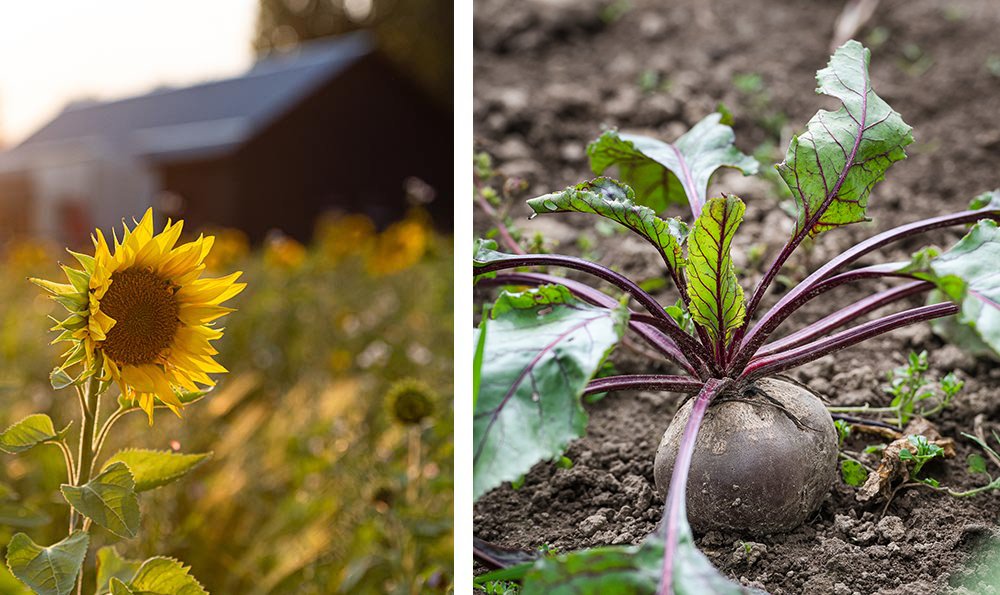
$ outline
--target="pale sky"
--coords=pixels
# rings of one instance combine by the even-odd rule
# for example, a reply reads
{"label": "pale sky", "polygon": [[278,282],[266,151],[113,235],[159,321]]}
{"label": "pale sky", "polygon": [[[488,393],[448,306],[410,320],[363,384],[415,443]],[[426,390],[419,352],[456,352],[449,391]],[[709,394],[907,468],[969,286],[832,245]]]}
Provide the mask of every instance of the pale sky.
{"label": "pale sky", "polygon": [[181,85],[234,75],[248,68],[254,59],[251,47],[257,14],[257,0],[0,0],[0,144],[13,145],[55,116],[68,101],[82,97],[112,99],[141,93],[161,85]]}

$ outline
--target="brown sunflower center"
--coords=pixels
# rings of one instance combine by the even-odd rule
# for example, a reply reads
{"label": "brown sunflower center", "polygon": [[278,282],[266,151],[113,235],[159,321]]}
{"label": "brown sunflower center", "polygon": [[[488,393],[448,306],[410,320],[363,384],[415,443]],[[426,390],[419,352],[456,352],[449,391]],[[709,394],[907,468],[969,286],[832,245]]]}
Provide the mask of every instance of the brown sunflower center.
{"label": "brown sunflower center", "polygon": [[178,307],[171,284],[149,271],[138,269],[130,269],[112,274],[110,286],[100,302],[100,309],[116,321],[102,345],[104,351],[115,363],[137,365],[153,363],[158,355],[173,342],[180,323],[178,317]]}

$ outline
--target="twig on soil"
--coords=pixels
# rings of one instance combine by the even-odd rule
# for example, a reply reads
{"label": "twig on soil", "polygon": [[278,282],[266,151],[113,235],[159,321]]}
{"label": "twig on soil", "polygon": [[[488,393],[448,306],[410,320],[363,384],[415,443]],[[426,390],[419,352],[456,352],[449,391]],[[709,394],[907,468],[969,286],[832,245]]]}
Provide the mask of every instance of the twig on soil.
{"label": "twig on soil", "polygon": [[837,413],[831,413],[831,417],[835,420],[841,420],[855,425],[870,426],[894,430],[894,433],[898,435],[898,430],[897,426],[880,421],[863,419]]}

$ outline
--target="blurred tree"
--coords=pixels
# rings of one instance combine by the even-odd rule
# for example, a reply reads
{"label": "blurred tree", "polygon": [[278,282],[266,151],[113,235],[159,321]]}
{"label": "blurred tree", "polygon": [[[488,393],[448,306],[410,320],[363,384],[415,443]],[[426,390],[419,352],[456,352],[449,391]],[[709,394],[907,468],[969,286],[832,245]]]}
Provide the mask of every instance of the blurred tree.
{"label": "blurred tree", "polygon": [[453,46],[453,3],[449,0],[261,0],[254,48],[260,55],[291,48],[303,41],[345,33],[361,29],[372,30],[379,45],[386,54],[408,72],[440,102],[449,106],[452,100]]}

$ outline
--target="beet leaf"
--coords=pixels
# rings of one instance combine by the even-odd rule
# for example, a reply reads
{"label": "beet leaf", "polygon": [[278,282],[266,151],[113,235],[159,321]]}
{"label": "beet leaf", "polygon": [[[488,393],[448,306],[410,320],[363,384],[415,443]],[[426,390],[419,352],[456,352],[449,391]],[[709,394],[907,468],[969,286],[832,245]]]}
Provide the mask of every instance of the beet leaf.
{"label": "beet leaf", "polygon": [[941,292],[960,307],[956,322],[966,326],[975,333],[976,338],[1000,353],[1000,252],[1000,229],[994,220],[981,220],[954,246],[946,252],[938,254],[933,250],[920,252],[915,258],[915,262],[908,268],[918,277],[933,282]]}
{"label": "beet leaf", "polygon": [[672,276],[679,291],[683,292],[682,270],[684,265],[683,246],[689,231],[687,225],[678,218],[662,219],[651,208],[636,204],[634,191],[630,187],[610,178],[602,177],[553,193],[528,200],[527,204],[538,214],[561,212],[576,212],[597,214],[621,224],[647,240],[656,248]]}
{"label": "beet leaf", "polygon": [[695,223],[689,240],[688,273],[689,277],[690,309],[693,321],[705,329],[716,345],[716,360],[720,366],[725,364],[720,359],[733,332],[742,325],[745,315],[744,294],[736,276],[730,252],[732,240],[743,216],[745,205],[737,196],[731,195],[724,198],[714,198],[708,201],[704,210]]}
{"label": "beet leaf", "polygon": [[629,312],[623,305],[612,309],[593,306],[576,298],[563,286],[547,285],[519,293],[501,292],[485,324],[485,338],[479,389],[474,411],[474,494],[476,498],[505,481],[512,481],[525,474],[537,462],[559,458],[571,440],[583,436],[588,418],[579,400],[587,384],[624,333]]}
{"label": "beet leaf", "polygon": [[[664,552],[663,538],[655,534],[639,545],[606,546],[540,558],[532,563],[524,562],[477,577],[476,582],[480,584],[492,581],[507,580],[522,581],[520,595],[647,595],[655,593],[659,582]],[[725,578],[695,546],[689,528],[677,544],[676,558],[685,570],[675,577],[672,592],[678,595],[767,595],[762,591],[746,588]]]}
{"label": "beet leaf", "polygon": [[837,98],[843,103],[841,108],[833,112],[821,110],[808,122],[806,132],[792,139],[783,162],[776,167],[792,193],[798,211],[795,232],[759,283],[750,300],[748,311],[751,317],[764,293],[786,260],[806,236],[814,236],[831,228],[867,220],[866,207],[873,186],[880,181],[891,164],[906,157],[904,147],[913,141],[911,129],[894,110],[873,91],[869,74],[870,51],[852,39],[836,50],[827,67],[817,72],[817,92]]}
{"label": "beet leaf", "polygon": [[870,52],[856,41],[849,41],[834,53],[828,66],[817,73],[818,92],[839,99],[843,105],[835,112],[820,110],[809,122],[805,133],[792,139],[784,162],[778,166],[778,171],[792,192],[797,208],[797,232],[806,231],[813,235],[834,227],[867,220],[866,211],[868,197],[874,184],[882,179],[889,165],[906,157],[904,147],[912,142],[911,129],[893,109],[873,92],[869,75]]}
{"label": "beet leaf", "polygon": [[620,179],[636,190],[638,203],[650,207],[657,213],[663,212],[669,205],[689,203],[694,219],[699,216],[707,198],[707,188],[712,174],[721,167],[737,168],[746,175],[757,174],[758,162],[753,158],[743,154],[733,145],[734,134],[731,128],[721,123],[722,114],[714,113],[707,116],[672,144],[644,136],[607,131],[587,147],[592,170],[599,175],[612,166],[618,166]]}

